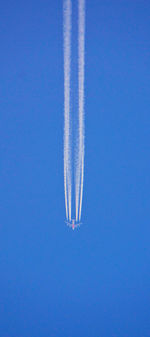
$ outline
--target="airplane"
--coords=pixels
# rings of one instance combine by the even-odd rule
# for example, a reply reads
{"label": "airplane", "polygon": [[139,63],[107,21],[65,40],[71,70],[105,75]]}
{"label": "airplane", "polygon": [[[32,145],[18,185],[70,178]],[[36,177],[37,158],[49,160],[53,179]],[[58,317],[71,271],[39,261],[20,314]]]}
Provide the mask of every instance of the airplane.
{"label": "airplane", "polygon": [[72,218],[71,222],[67,222],[66,220],[67,227],[68,226],[74,230],[75,228],[80,227],[81,223],[75,221],[77,220],[73,219]]}

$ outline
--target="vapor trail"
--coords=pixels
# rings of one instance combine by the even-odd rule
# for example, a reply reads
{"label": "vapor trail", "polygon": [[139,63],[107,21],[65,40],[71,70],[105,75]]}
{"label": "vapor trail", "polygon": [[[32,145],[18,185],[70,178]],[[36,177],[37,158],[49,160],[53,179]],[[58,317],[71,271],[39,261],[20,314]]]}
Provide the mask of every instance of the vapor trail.
{"label": "vapor trail", "polygon": [[82,204],[83,192],[84,168],[84,76],[85,54],[85,0],[79,0],[78,3],[78,93],[79,115],[79,129],[78,150],[77,170],[76,173],[76,221],[80,221],[81,217]]}
{"label": "vapor trail", "polygon": [[71,166],[70,145],[70,91],[71,57],[71,17],[72,11],[71,4],[71,0],[64,0],[64,183],[65,197],[66,217],[68,221],[68,218],[71,222],[71,188],[72,190],[71,183]]}
{"label": "vapor trail", "polygon": [[[63,25],[64,43],[64,181],[65,203],[67,224],[73,228],[78,227],[80,223],[82,207],[84,173],[84,75],[85,53],[85,0],[78,0],[78,20],[77,22],[78,34],[71,42],[72,32],[72,0],[64,0],[64,9],[63,13],[64,19]],[[74,67],[75,62],[71,63],[71,52],[75,53],[75,48],[78,53],[78,68]],[[78,89],[76,93],[76,86],[73,82],[77,77]],[[71,89],[75,90],[71,98]],[[75,213],[75,218],[72,219],[72,213]],[[76,107],[76,101],[78,101],[78,110]],[[74,105],[72,111],[70,105]],[[77,100],[73,100],[75,95]]]}

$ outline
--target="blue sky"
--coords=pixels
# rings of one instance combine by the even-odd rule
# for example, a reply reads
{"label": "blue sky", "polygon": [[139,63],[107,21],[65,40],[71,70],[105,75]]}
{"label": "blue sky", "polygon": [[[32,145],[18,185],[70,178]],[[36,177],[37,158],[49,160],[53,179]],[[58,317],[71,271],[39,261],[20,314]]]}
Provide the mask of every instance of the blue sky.
{"label": "blue sky", "polygon": [[77,231],[71,231],[65,224],[65,213],[63,183],[63,62],[62,1],[5,1],[1,2],[0,11],[1,51],[0,55],[1,73],[0,115],[1,153],[0,204],[0,337],[74,337],[78,336],[95,337],[150,337],[150,243],[150,207],[150,159],[149,155],[150,133],[150,97],[149,93],[150,73],[150,27],[149,23],[150,11],[150,1],[117,0],[113,1],[86,0],[86,54],[85,113],[85,175],[82,220],[83,226]]}

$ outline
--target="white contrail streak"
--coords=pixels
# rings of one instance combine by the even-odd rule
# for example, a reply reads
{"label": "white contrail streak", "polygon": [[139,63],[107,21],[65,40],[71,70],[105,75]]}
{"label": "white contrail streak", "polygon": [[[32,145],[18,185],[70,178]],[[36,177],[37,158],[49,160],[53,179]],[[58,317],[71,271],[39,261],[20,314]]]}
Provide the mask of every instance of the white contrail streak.
{"label": "white contrail streak", "polygon": [[[64,0],[64,183],[65,199],[66,215],[67,221],[75,225],[74,221],[79,224],[81,217],[83,193],[84,169],[84,76],[85,54],[85,0],[78,0],[78,36],[77,41],[73,40],[74,46],[77,45],[78,51],[78,90],[77,94],[78,98],[78,111],[77,120],[75,124],[72,123],[73,117],[71,114],[71,46],[72,16],[72,0]],[[72,200],[75,201],[75,221],[72,217]],[[72,141],[71,126],[73,124],[75,129],[77,125],[77,130],[72,130],[74,135],[76,135]],[[74,175],[72,169],[75,170],[75,180],[73,183],[73,177]],[[72,187],[75,182],[75,186],[74,190],[75,195],[73,196],[73,191]]]}
{"label": "white contrail streak", "polygon": [[78,5],[78,92],[79,98],[78,96],[79,102],[79,125],[78,156],[77,171],[76,176],[76,221],[81,219],[82,200],[83,196],[83,190],[84,168],[84,75],[85,53],[85,0],[79,0]]}
{"label": "white contrail streak", "polygon": [[78,70],[79,72],[78,76],[79,96],[79,134],[80,154],[79,156],[80,160],[81,180],[80,197],[79,218],[79,222],[81,218],[82,201],[83,195],[83,189],[84,169],[84,77],[85,53],[85,0],[79,0],[78,11],[79,19],[78,40],[78,54],[79,59]]}
{"label": "white contrail streak", "polygon": [[70,145],[70,84],[71,62],[71,10],[72,12],[71,5],[71,0],[64,0],[64,184],[65,196],[66,216],[67,220],[71,220],[71,170]]}

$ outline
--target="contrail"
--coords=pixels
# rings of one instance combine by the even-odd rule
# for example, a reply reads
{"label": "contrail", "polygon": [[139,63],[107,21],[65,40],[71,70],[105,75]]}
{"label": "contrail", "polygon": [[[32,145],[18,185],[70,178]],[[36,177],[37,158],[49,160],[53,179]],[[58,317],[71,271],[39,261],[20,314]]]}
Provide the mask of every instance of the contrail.
{"label": "contrail", "polygon": [[72,11],[71,0],[64,0],[64,184],[65,196],[66,216],[67,220],[71,220],[71,167],[70,146],[70,84],[71,62],[71,17]]}
{"label": "contrail", "polygon": [[[76,43],[78,50],[78,90],[77,94],[78,104],[78,111],[76,119],[77,119],[76,123],[72,123],[73,119],[71,108],[71,69],[71,53],[72,49],[71,45],[72,25],[72,0],[64,0],[64,180],[65,202],[67,224],[73,229],[80,224],[82,207],[84,172],[84,76],[85,54],[85,0],[78,0],[78,35],[77,42],[73,40],[74,46]],[[72,219],[72,199],[75,203],[75,219]],[[73,175],[72,168],[75,172],[75,181],[73,181]],[[73,144],[72,135],[72,131],[75,136]],[[78,129],[77,130],[71,129],[71,126]],[[75,182],[75,189],[71,188]]]}
{"label": "contrail", "polygon": [[85,53],[85,0],[79,0],[78,5],[78,97],[79,103],[78,101],[79,107],[79,134],[78,147],[79,145],[78,154],[78,160],[76,178],[76,221],[80,221],[81,217],[82,202],[83,192],[84,167],[84,75]]}

